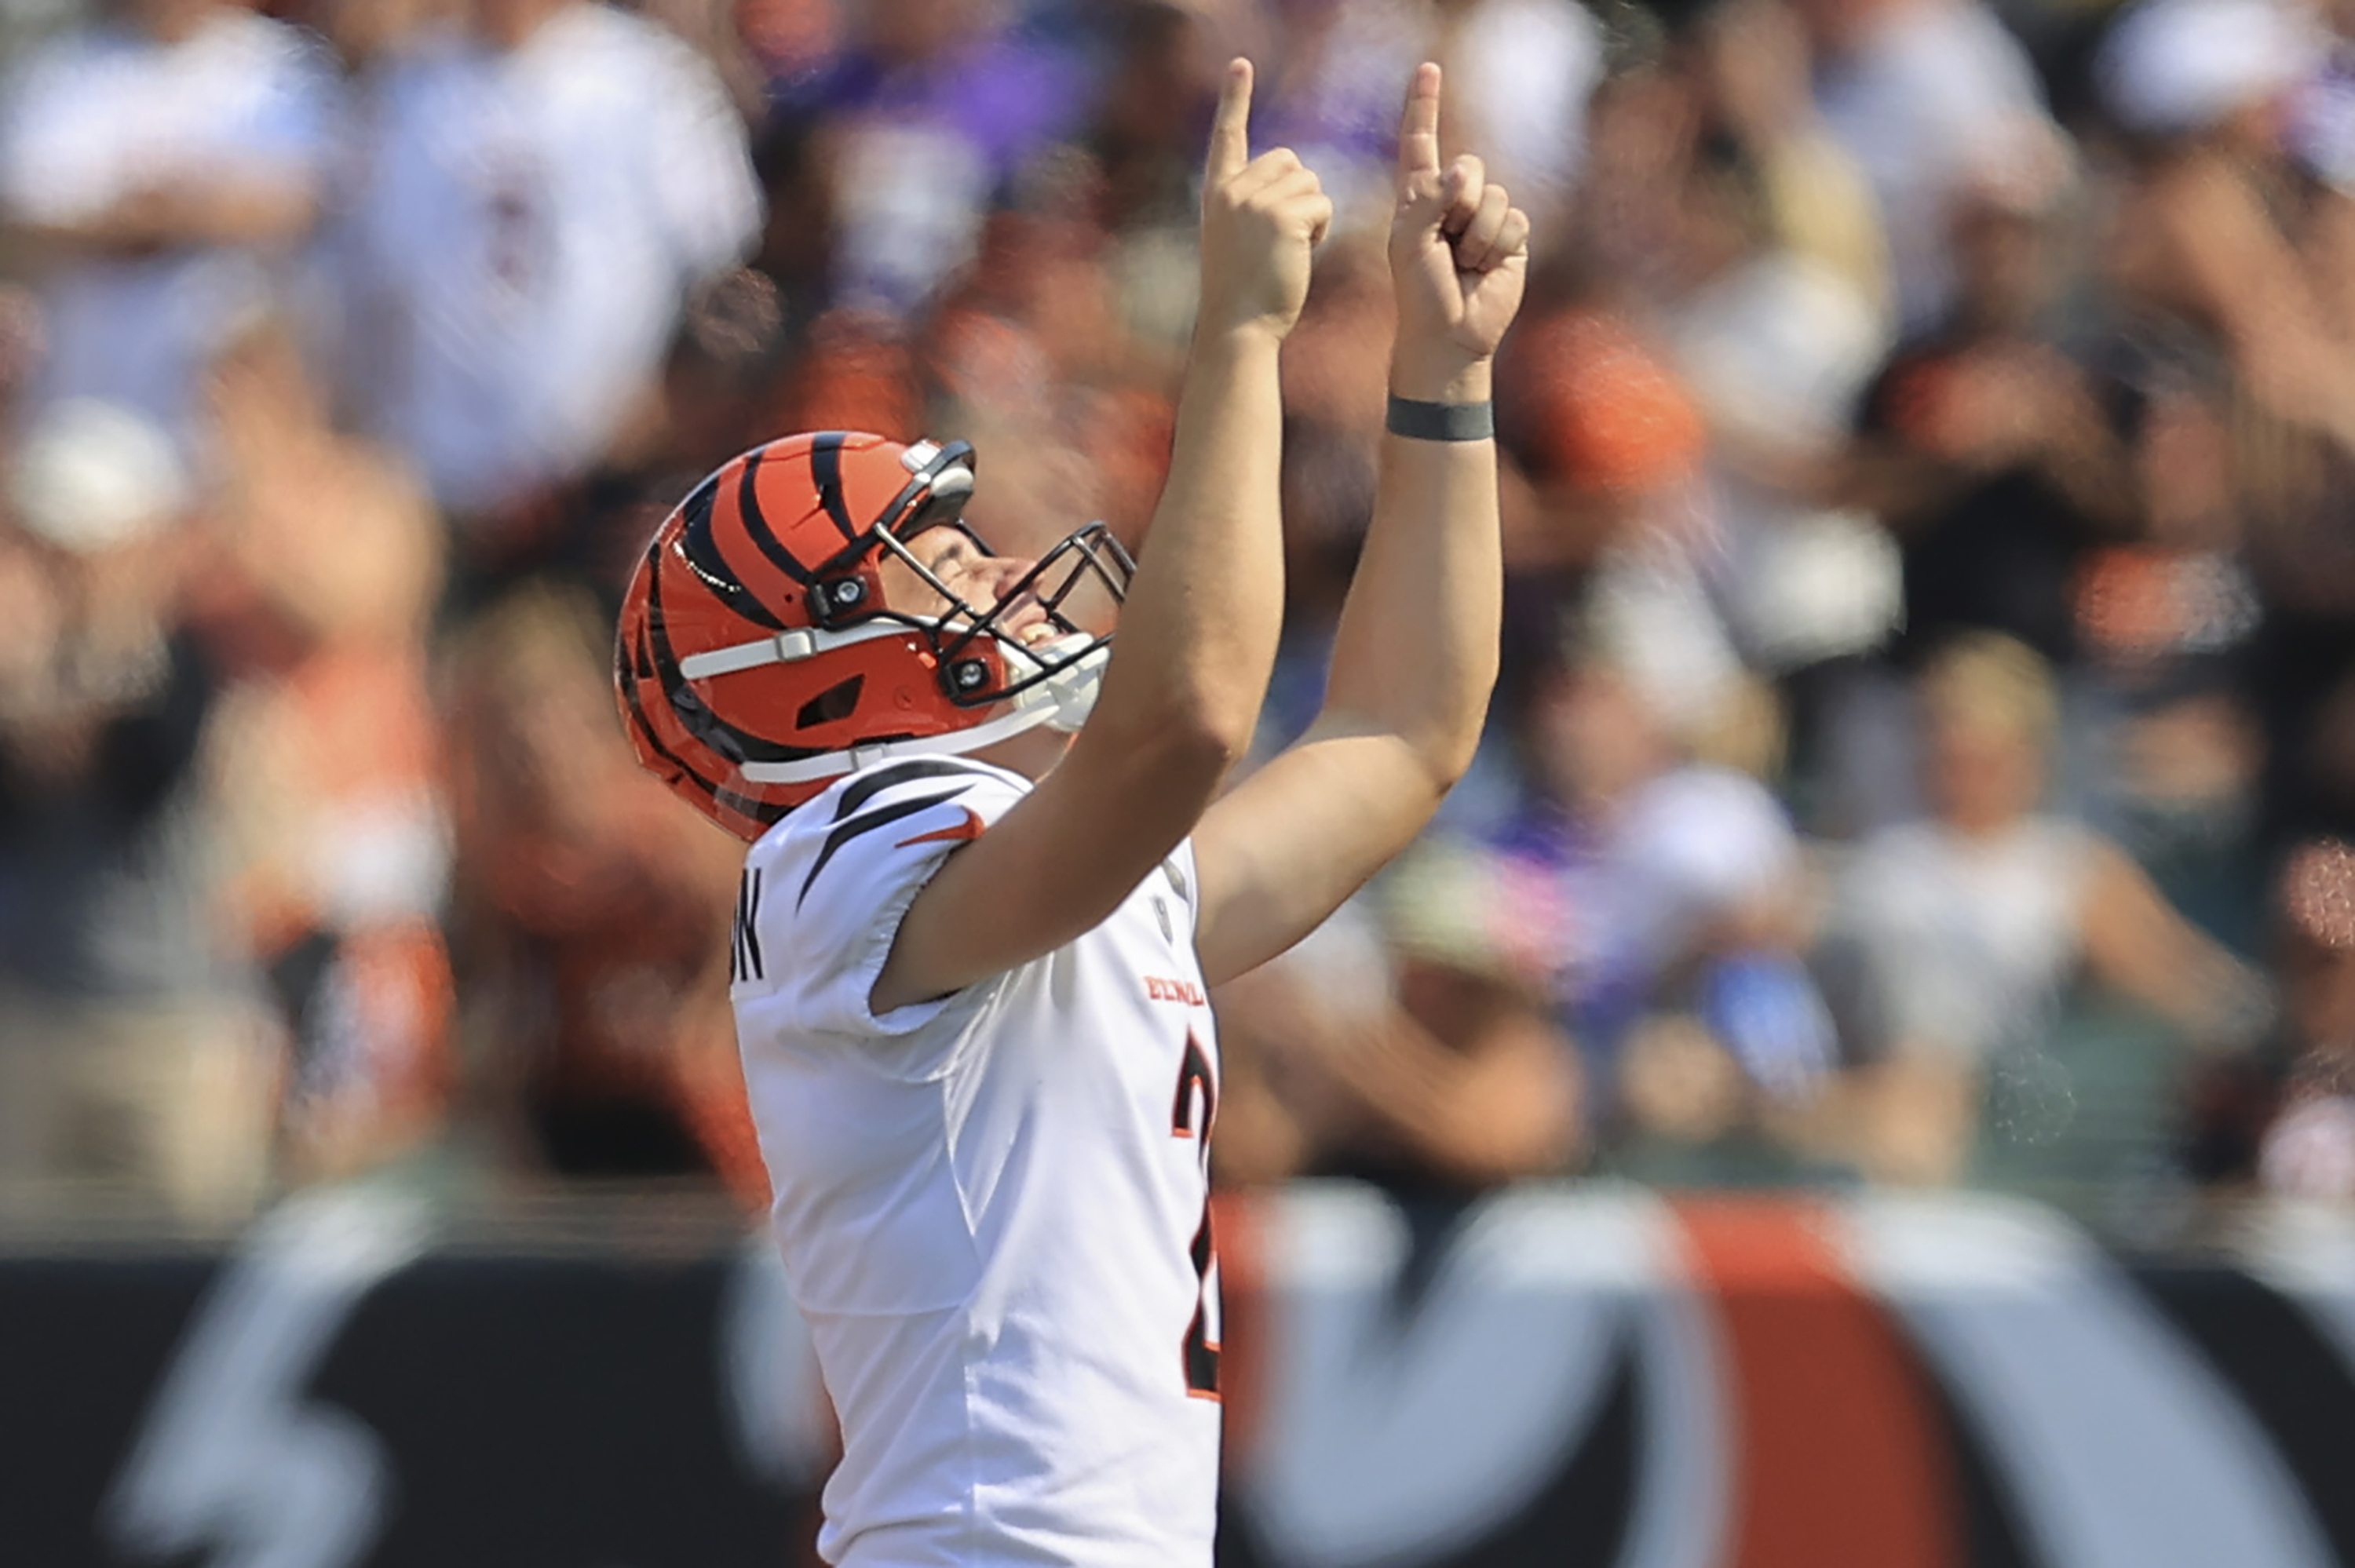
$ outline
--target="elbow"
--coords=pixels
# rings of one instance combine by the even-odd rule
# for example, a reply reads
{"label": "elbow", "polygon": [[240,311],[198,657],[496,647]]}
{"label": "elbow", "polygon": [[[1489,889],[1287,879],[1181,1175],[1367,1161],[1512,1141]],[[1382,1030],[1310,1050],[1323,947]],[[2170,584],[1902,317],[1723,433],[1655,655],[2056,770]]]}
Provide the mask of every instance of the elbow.
{"label": "elbow", "polygon": [[1255,682],[1229,681],[1192,683],[1174,692],[1145,715],[1150,744],[1165,756],[1168,765],[1217,780],[1248,754],[1255,738],[1265,681]]}
{"label": "elbow", "polygon": [[1121,740],[1120,750],[1143,775],[1175,791],[1207,799],[1247,751],[1252,735],[1247,723],[1188,705],[1135,715]]}
{"label": "elbow", "polygon": [[1193,714],[1172,719],[1161,731],[1158,749],[1163,766],[1181,776],[1202,780],[1207,788],[1214,788],[1249,751],[1252,735],[1252,724],[1229,715]]}
{"label": "elbow", "polygon": [[1480,733],[1475,729],[1423,747],[1423,758],[1435,798],[1444,798],[1467,775],[1476,758]]}
{"label": "elbow", "polygon": [[1481,730],[1476,726],[1450,726],[1425,731],[1407,731],[1397,736],[1428,789],[1428,804],[1433,810],[1469,772],[1477,751]]}

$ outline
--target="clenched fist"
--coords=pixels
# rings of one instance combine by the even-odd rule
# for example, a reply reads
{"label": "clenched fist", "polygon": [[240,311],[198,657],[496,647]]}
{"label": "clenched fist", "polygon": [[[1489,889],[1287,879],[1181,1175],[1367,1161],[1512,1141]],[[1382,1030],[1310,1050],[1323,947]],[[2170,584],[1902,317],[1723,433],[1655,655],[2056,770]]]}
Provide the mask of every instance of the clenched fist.
{"label": "clenched fist", "polygon": [[1465,154],[1443,169],[1439,154],[1440,68],[1425,62],[1412,79],[1399,132],[1397,202],[1388,247],[1400,322],[1391,389],[1403,397],[1452,401],[1486,396],[1486,367],[1519,306],[1528,271],[1529,217],[1511,205],[1504,186],[1487,182],[1481,159]]}
{"label": "clenched fist", "polygon": [[1201,224],[1201,302],[1198,330],[1215,334],[1258,329],[1282,339],[1296,322],[1307,292],[1313,250],[1332,219],[1333,208],[1317,178],[1289,149],[1276,149],[1252,159],[1247,137],[1253,70],[1246,59],[1231,63],[1213,125],[1206,164]]}

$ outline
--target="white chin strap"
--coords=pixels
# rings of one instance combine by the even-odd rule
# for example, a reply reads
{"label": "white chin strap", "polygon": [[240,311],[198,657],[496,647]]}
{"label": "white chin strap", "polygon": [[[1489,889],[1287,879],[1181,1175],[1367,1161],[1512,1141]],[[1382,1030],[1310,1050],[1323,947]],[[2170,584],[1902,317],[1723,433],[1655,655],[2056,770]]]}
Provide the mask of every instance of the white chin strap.
{"label": "white chin strap", "polygon": [[[816,783],[885,762],[912,758],[967,754],[1043,725],[1062,733],[1077,732],[1092,711],[1111,650],[1100,643],[1057,673],[1007,699],[1007,711],[981,724],[940,736],[861,746],[792,762],[744,762],[738,770],[747,782],[764,785]],[[884,635],[906,635],[905,625],[860,627],[840,633],[787,632],[765,641],[682,659],[681,673],[695,679],[808,655],[819,649]],[[1002,639],[993,639],[1009,664],[1020,662],[1043,670],[1060,651],[1091,641],[1077,634],[1033,649]]]}

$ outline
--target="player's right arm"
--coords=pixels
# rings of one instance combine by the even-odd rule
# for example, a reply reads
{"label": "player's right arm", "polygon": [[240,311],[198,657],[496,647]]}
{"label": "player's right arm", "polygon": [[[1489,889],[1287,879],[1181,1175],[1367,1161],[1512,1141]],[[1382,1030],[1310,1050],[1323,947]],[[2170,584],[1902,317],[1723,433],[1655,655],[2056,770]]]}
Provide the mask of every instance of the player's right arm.
{"label": "player's right arm", "polygon": [[1212,131],[1204,182],[1200,307],[1178,415],[1171,470],[1122,614],[1119,636],[1095,709],[1066,756],[1022,801],[971,844],[953,854],[911,905],[870,997],[876,1013],[955,991],[1047,953],[1100,924],[1194,827],[1229,767],[1249,743],[1272,667],[1283,609],[1278,471],[1282,433],[1276,353],[1305,302],[1313,248],[1332,216],[1316,176],[1287,149],[1248,156],[1251,66],[1232,64]]}

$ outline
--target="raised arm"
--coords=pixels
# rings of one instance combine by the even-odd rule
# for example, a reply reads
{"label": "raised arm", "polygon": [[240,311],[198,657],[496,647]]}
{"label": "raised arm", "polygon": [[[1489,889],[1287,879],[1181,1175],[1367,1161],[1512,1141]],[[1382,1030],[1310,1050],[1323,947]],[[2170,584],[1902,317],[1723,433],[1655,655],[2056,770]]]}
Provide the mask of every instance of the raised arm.
{"label": "raised arm", "polygon": [[1178,417],[1171,472],[1145,545],[1097,706],[1068,753],[1018,807],[945,863],[911,906],[870,999],[877,1012],[947,992],[1043,955],[1101,923],[1189,832],[1258,721],[1280,628],[1283,585],[1278,498],[1281,423],[1276,353],[1305,302],[1313,249],[1332,217],[1316,178],[1288,149],[1248,156],[1251,67],[1238,59],[1222,93],[1207,160],[1202,219],[1202,299]]}
{"label": "raised arm", "polygon": [[[1382,438],[1378,499],[1364,550],[1340,621],[1324,711],[1305,736],[1209,810],[1195,836],[1202,903],[1197,934],[1203,970],[1213,983],[1249,969],[1299,940],[1418,833],[1472,758],[1496,676],[1501,591],[1496,452],[1493,440],[1442,440],[1391,432]],[[1528,221],[1468,154],[1443,170],[1438,153],[1439,68],[1419,67],[1402,118],[1390,257],[1400,320],[1390,379],[1392,396],[1420,404],[1487,405],[1492,357],[1519,303],[1527,268]]]}

